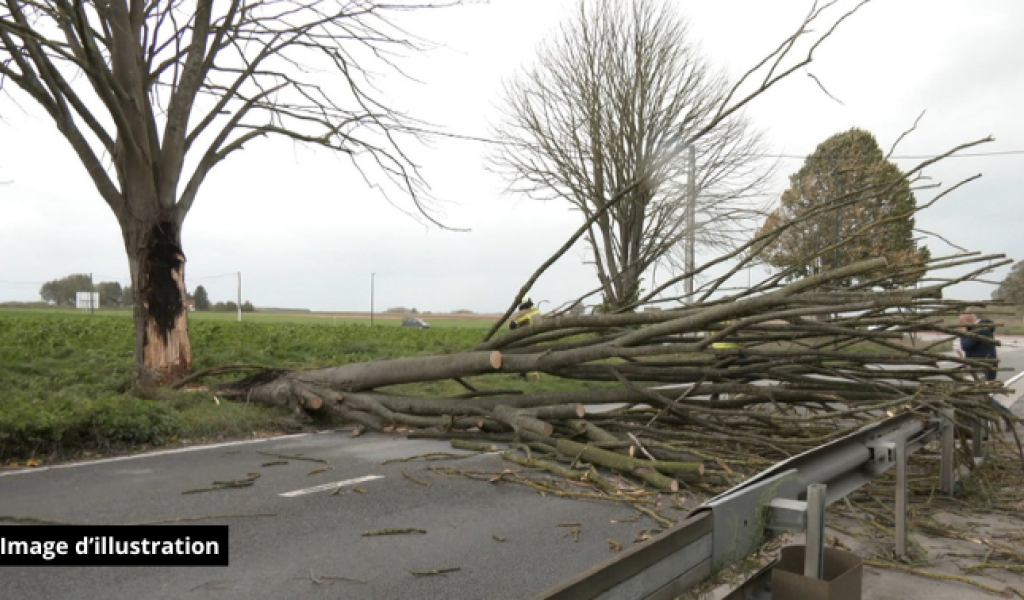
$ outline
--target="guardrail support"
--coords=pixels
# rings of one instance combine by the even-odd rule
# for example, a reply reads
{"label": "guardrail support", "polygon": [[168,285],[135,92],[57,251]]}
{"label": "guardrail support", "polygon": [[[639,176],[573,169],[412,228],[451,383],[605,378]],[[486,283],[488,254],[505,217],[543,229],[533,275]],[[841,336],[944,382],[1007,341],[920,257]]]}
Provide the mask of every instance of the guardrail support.
{"label": "guardrail support", "polygon": [[[761,542],[783,531],[806,531],[803,568],[806,578],[823,580],[825,510],[827,503],[844,497],[892,467],[897,468],[897,544],[900,555],[906,552],[908,457],[941,435],[942,445],[941,481],[944,492],[953,493],[955,481],[955,411],[949,410],[924,421],[917,412],[906,412],[864,428],[854,433],[781,462],[712,499],[691,512],[687,520],[663,534],[536,596],[533,600],[664,600],[675,598],[712,573],[749,555]],[[748,595],[756,586],[745,586],[726,597],[730,600],[771,597]],[[763,580],[773,569],[762,570],[758,593],[764,592]],[[792,572],[800,573],[799,559]]]}
{"label": "guardrail support", "polygon": [[812,484],[807,487],[807,524],[805,545],[804,576],[810,578],[821,579],[823,575],[824,522],[826,506],[826,494],[827,486],[823,484]]}
{"label": "guardrail support", "polygon": [[986,429],[984,421],[974,417],[971,421],[972,433],[972,456],[976,465],[984,461],[983,438]]}
{"label": "guardrail support", "polygon": [[940,474],[940,488],[942,492],[952,495],[955,487],[955,409],[943,409],[940,416],[941,420],[941,451]]}
{"label": "guardrail support", "polygon": [[907,553],[907,507],[908,473],[907,438],[906,431],[902,429],[897,433],[895,452],[896,472],[895,526],[895,549],[897,557],[904,557]]}

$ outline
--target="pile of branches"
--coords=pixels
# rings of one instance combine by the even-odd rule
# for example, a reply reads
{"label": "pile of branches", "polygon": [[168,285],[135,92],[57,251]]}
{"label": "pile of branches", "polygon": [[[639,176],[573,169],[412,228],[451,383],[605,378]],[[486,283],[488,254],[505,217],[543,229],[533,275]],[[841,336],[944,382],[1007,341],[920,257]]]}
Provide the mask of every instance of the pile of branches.
{"label": "pile of branches", "polygon": [[[999,382],[985,382],[982,374],[992,363],[953,356],[948,342],[965,332],[950,325],[968,303],[943,298],[943,289],[1006,263],[1001,255],[963,254],[933,259],[925,266],[931,277],[914,288],[883,289],[867,274],[885,271],[886,259],[868,260],[789,283],[780,279],[722,298],[701,300],[674,310],[554,317],[486,339],[470,351],[446,355],[401,358],[302,371],[263,371],[239,381],[219,385],[216,393],[265,404],[288,406],[298,413],[332,412],[370,431],[400,431],[409,436],[522,444],[533,452],[577,466],[583,463],[606,467],[648,488],[670,493],[685,485],[714,493],[780,460],[828,442],[896,412],[954,408],[960,420],[1000,421],[1004,417],[988,399],[1004,391]],[[487,375],[497,376],[498,388],[512,376],[529,374],[607,384],[599,389],[532,392],[486,387]],[[461,383],[466,392],[448,398],[396,394],[389,386],[450,379]],[[971,267],[960,277],[937,278],[944,269]],[[926,332],[931,342],[917,339]]]}

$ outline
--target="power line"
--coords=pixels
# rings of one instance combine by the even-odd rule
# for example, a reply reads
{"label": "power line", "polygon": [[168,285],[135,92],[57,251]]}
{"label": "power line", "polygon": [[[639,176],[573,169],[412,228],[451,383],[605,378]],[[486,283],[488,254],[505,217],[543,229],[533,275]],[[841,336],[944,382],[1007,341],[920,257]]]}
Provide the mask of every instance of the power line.
{"label": "power line", "polygon": [[230,277],[237,277],[238,273],[236,272],[226,273],[217,275],[199,276],[189,276],[188,278],[190,281],[214,279]]}
{"label": "power line", "polygon": [[[1006,151],[999,151],[955,154],[951,154],[945,158],[968,158],[1011,155],[1024,155],[1024,150],[1010,150]],[[893,159],[924,160],[935,158],[938,155],[894,155],[887,158]],[[772,154],[759,155],[768,158],[795,159],[806,159],[808,155]]]}

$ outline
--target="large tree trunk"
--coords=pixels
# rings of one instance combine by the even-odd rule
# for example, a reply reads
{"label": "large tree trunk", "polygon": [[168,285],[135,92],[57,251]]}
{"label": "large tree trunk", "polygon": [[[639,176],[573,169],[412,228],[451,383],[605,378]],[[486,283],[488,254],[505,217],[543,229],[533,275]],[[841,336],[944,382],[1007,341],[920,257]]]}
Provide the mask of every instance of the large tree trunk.
{"label": "large tree trunk", "polygon": [[138,384],[142,386],[162,385],[180,379],[189,373],[192,367],[192,353],[188,332],[185,275],[185,258],[181,245],[180,228],[170,219],[156,219],[151,222],[133,219],[122,225],[131,274],[134,300],[135,350]]}

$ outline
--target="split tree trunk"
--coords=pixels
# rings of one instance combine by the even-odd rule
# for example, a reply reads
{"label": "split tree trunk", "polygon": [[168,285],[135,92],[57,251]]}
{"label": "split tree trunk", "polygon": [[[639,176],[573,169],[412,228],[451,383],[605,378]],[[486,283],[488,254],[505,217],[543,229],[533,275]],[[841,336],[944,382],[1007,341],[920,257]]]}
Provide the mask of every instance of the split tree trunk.
{"label": "split tree trunk", "polygon": [[170,219],[157,219],[152,222],[136,220],[121,224],[131,272],[134,305],[135,351],[137,370],[137,381],[140,386],[159,386],[178,380],[190,373],[192,366],[192,354],[188,330],[185,279],[185,258],[181,244],[180,228]]}

